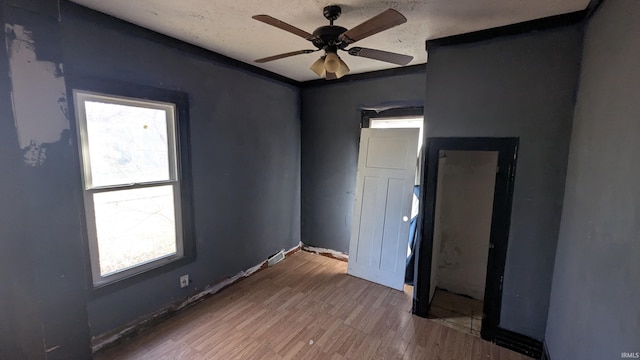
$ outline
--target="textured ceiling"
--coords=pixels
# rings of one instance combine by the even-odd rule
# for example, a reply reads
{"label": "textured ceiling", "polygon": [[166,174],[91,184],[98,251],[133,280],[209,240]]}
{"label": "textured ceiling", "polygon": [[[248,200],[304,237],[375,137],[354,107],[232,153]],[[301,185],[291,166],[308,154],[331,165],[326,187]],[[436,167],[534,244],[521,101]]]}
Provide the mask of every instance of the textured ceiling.
{"label": "textured ceiling", "polygon": [[[344,0],[338,3],[322,0],[293,1],[279,0],[111,0],[71,0],[77,3],[138,25],[299,81],[317,79],[316,75],[308,67],[319,57],[320,53],[306,54],[258,65],[252,60],[290,51],[314,48],[309,42],[292,34],[251,19],[255,14],[267,14],[309,32],[328,23],[322,14],[323,6],[336,4],[342,6],[342,15],[334,24],[350,28],[389,8],[398,10],[409,19],[406,23],[358,42],[354,45],[411,55],[415,58],[410,64],[426,63],[425,40],[460,34],[584,9],[590,0],[400,0],[394,1]],[[354,57],[344,53],[339,53],[351,69],[352,74],[391,68],[397,66],[374,60]]]}

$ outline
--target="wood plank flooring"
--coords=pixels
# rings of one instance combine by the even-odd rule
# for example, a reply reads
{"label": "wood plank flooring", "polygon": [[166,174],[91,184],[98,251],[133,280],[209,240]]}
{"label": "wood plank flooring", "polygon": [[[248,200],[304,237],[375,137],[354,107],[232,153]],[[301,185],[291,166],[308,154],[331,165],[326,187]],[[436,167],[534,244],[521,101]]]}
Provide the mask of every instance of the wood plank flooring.
{"label": "wood plank flooring", "polygon": [[94,354],[96,360],[163,359],[321,359],[474,359],[523,360],[527,357],[429,320],[411,315],[411,295],[346,275],[346,263],[325,257],[300,251],[271,268],[265,269],[186,310],[146,333],[116,347]]}

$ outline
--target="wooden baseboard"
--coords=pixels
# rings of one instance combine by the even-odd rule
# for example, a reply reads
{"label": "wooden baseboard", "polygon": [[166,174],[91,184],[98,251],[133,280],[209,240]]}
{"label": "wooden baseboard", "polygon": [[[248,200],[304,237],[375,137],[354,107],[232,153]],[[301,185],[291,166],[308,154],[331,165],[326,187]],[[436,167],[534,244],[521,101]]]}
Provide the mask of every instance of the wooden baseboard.
{"label": "wooden baseboard", "polygon": [[[133,337],[148,330],[174,316],[180,311],[193,305],[218,292],[268,267],[268,261],[266,260],[246,270],[240,272],[234,276],[228,278],[209,286],[204,290],[178,302],[176,302],[157,311],[152,314],[136,320],[128,324],[121,328],[93,337],[91,343],[93,353],[99,350],[113,346],[125,340]],[[285,258],[290,256],[303,248],[301,243],[285,252]]]}
{"label": "wooden baseboard", "polygon": [[495,336],[494,342],[498,345],[509,349],[530,357],[536,359],[541,359],[543,352],[543,343],[540,341],[524,335],[498,327]]}

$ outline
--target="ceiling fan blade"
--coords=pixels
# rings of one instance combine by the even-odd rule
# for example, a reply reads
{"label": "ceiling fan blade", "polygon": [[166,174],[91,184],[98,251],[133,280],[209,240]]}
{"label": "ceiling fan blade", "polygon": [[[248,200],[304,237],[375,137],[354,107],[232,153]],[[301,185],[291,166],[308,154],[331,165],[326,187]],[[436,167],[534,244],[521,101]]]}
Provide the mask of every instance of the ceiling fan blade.
{"label": "ceiling fan blade", "polygon": [[255,62],[260,63],[264,63],[284,58],[302,54],[306,54],[311,53],[317,51],[315,50],[297,50],[299,51],[294,51],[276,55],[259,59],[255,60]]}
{"label": "ceiling fan blade", "polygon": [[389,9],[345,32],[339,36],[339,40],[347,44],[347,45],[363,39],[370,36],[398,25],[405,23],[408,20],[400,13],[393,9]]}
{"label": "ceiling fan blade", "polygon": [[326,72],[325,79],[328,80],[333,80],[337,79],[337,77],[335,73],[330,72]]}
{"label": "ceiling fan blade", "polygon": [[354,56],[363,57],[386,62],[395,64],[400,65],[406,65],[413,60],[412,56],[405,55],[396,53],[373,49],[357,47],[353,47],[348,50],[349,54]]}
{"label": "ceiling fan blade", "polygon": [[254,19],[281,29],[299,36],[305,39],[310,41],[314,39],[313,35],[307,32],[289,24],[268,15],[256,15],[252,17]]}

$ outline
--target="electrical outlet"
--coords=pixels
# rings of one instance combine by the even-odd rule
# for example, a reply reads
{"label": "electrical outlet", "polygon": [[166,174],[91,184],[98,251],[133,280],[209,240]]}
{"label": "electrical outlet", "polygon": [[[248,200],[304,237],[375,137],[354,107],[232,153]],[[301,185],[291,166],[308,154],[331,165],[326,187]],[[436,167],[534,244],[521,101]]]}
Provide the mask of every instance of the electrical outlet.
{"label": "electrical outlet", "polygon": [[189,276],[188,274],[180,277],[180,288],[183,288],[188,286],[189,284]]}

